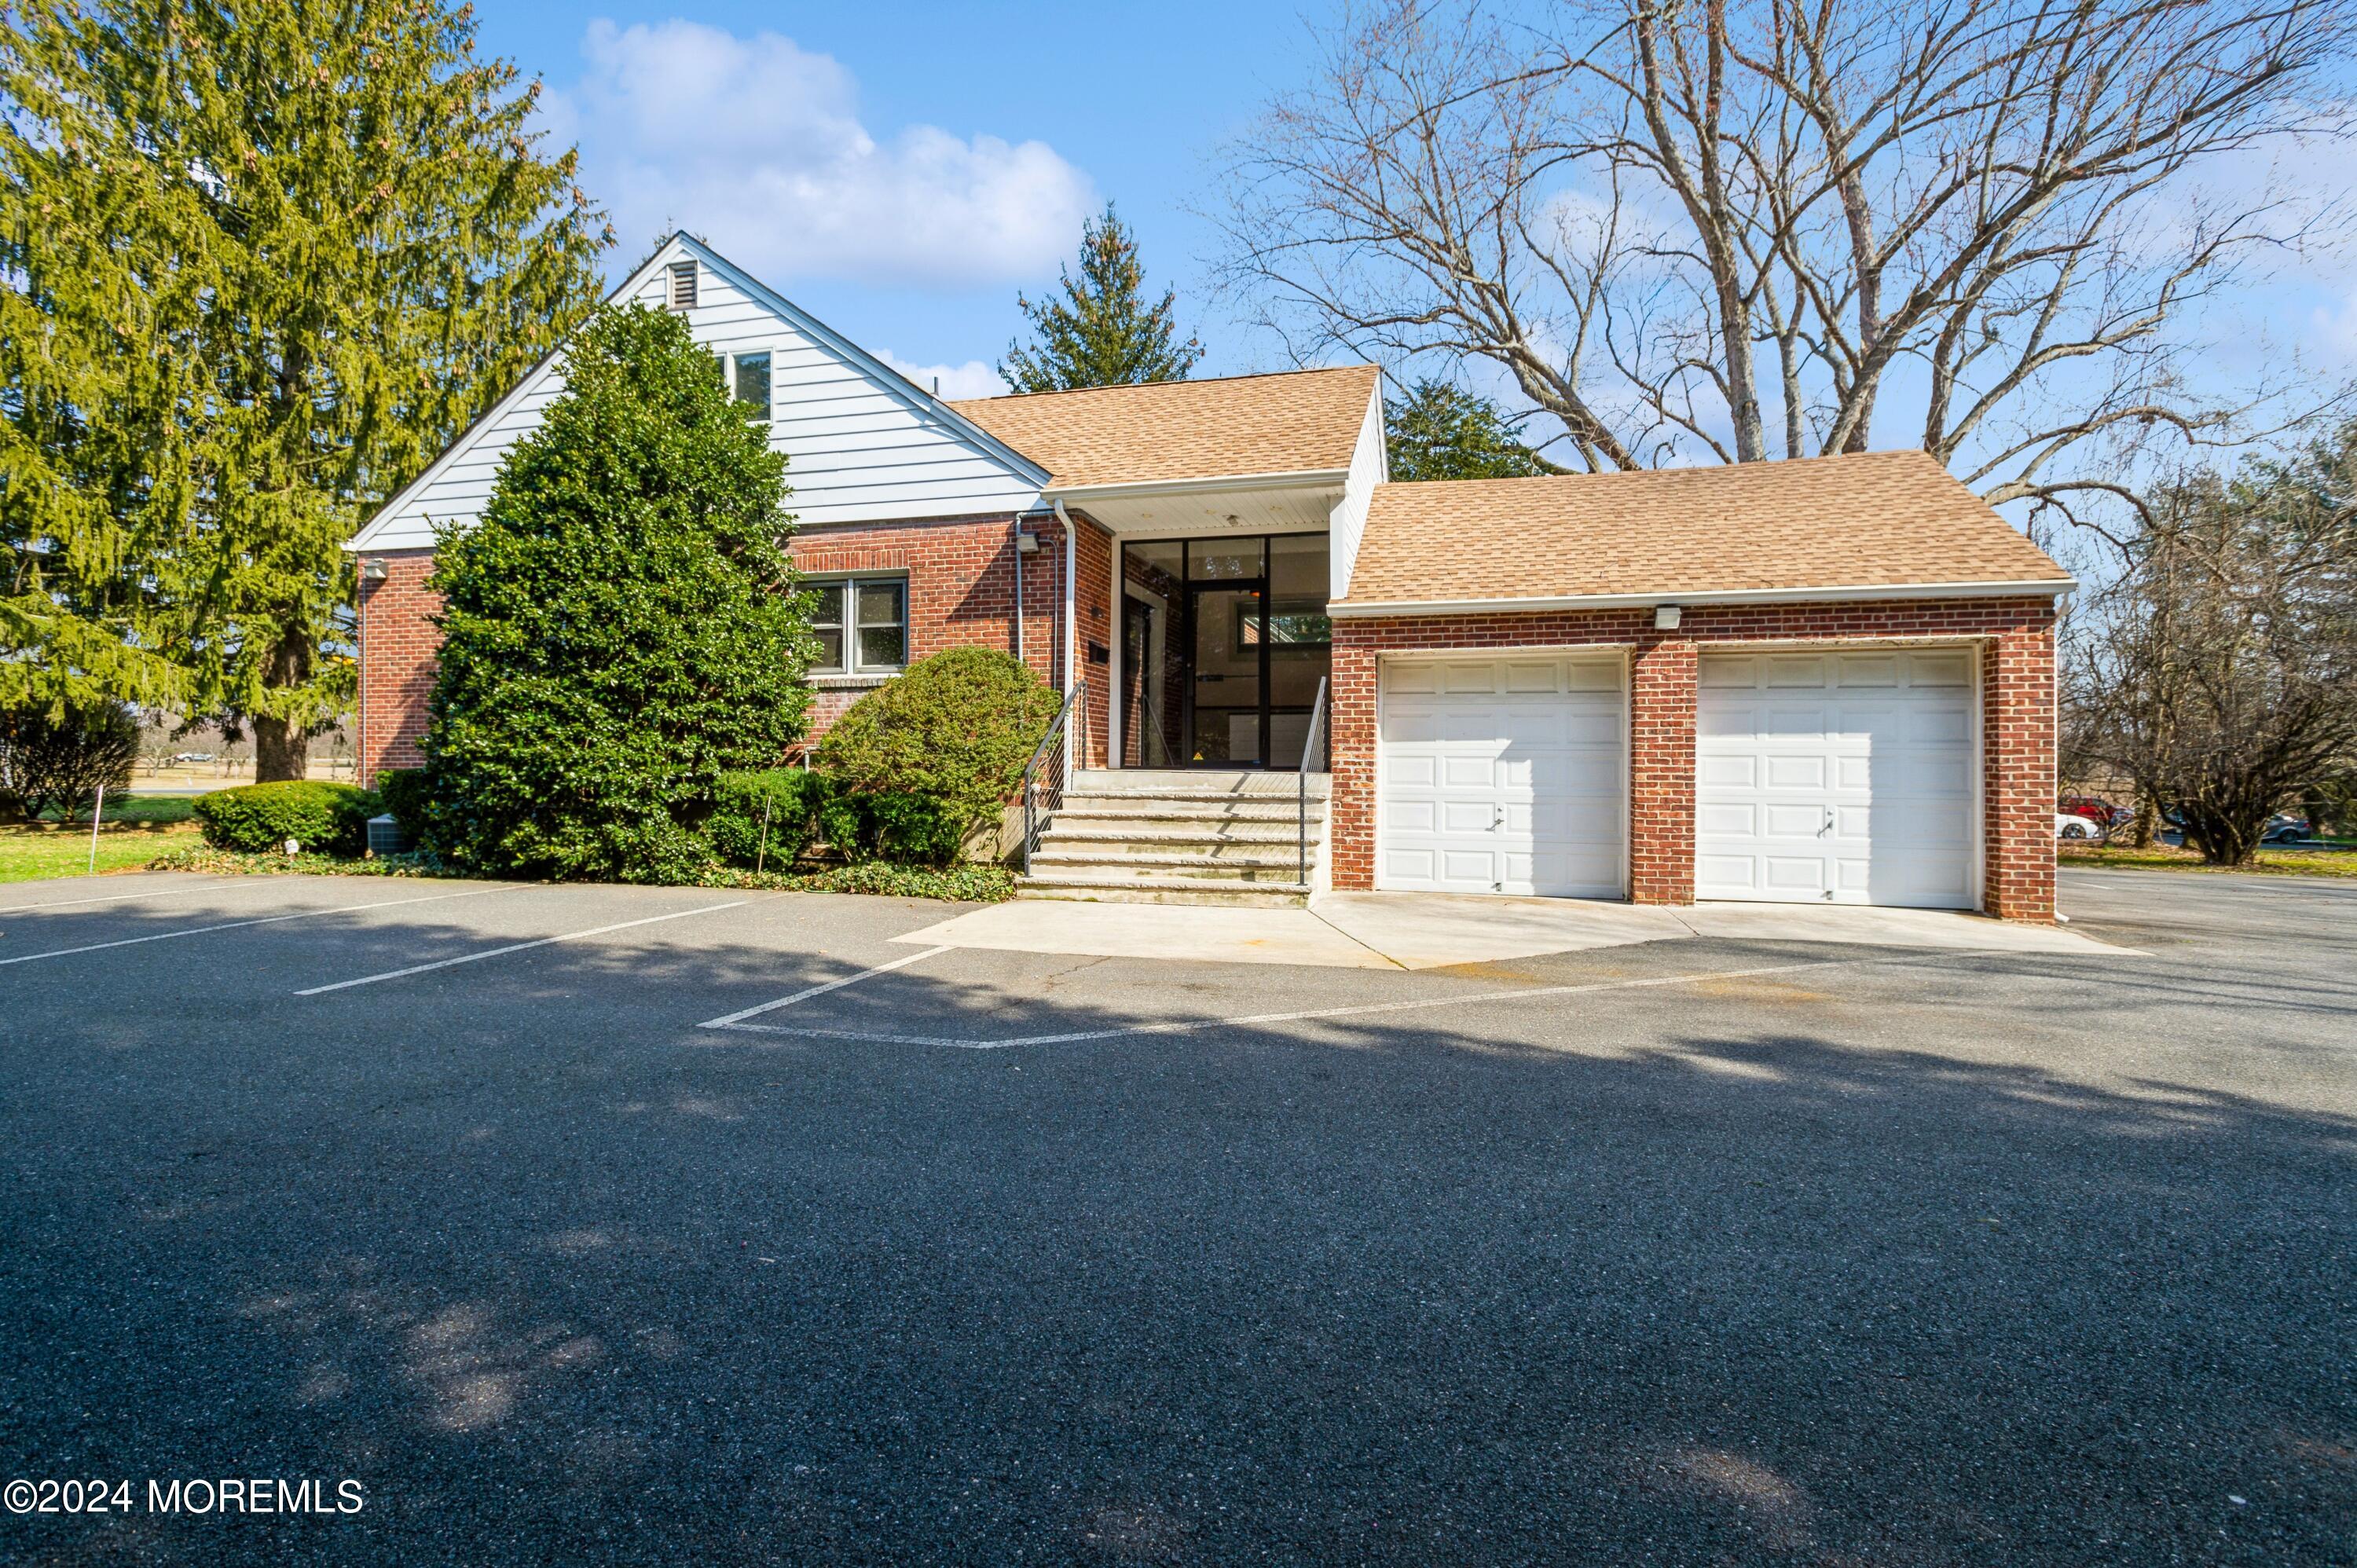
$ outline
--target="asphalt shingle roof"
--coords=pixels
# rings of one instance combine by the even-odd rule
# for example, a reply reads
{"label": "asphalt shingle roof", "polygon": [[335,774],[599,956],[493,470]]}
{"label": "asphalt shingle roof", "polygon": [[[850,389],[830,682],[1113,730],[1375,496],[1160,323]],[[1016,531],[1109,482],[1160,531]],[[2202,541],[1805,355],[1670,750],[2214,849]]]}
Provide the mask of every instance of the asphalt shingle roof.
{"label": "asphalt shingle roof", "polygon": [[950,407],[1006,445],[1052,470],[1051,489],[1347,469],[1381,372],[1373,366],[1351,367],[1200,381],[1171,381],[953,402]]}
{"label": "asphalt shingle roof", "polygon": [[2059,581],[2070,575],[1928,455],[1910,450],[1707,467],[1509,479],[1386,484],[1376,489],[1344,604],[1360,605],[1783,590]]}

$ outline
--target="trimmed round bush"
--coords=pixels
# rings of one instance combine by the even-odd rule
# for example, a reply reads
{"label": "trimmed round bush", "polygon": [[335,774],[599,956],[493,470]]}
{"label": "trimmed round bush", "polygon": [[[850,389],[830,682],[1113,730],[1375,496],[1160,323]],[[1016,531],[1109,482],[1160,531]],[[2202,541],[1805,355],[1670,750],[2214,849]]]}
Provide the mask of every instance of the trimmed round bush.
{"label": "trimmed round bush", "polygon": [[255,853],[277,852],[289,838],[297,841],[304,850],[342,855],[357,854],[366,844],[366,821],[382,809],[376,793],[350,785],[310,780],[255,784],[216,791],[199,798],[193,807],[207,843],[214,848]]}
{"label": "trimmed round bush", "polygon": [[[836,723],[820,744],[816,760],[845,803],[830,805],[821,822],[829,843],[846,853],[932,865],[946,864],[971,832],[993,822],[1018,789],[1024,768],[1053,719],[1060,700],[1055,692],[1024,663],[1004,650],[962,647],[930,655],[856,702]],[[847,844],[837,832],[856,835]]]}
{"label": "trimmed round bush", "polygon": [[824,776],[802,769],[780,768],[728,773],[719,780],[715,809],[705,828],[707,840],[720,858],[741,866],[787,867],[809,846],[817,832],[818,813],[827,795]]}

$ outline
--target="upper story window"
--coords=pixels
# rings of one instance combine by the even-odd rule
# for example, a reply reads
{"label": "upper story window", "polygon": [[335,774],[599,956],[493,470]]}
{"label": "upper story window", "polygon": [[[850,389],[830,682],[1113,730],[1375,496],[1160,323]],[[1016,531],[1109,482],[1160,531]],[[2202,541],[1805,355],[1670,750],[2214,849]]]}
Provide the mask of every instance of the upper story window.
{"label": "upper story window", "polygon": [[758,406],[765,411],[770,408],[771,395],[770,356],[768,351],[737,354],[732,358],[731,392],[737,402]]}
{"label": "upper story window", "polygon": [[907,579],[896,576],[828,580],[811,585],[815,599],[811,624],[820,641],[820,653],[813,672],[823,674],[889,673],[903,668],[908,660]]}
{"label": "upper story window", "polygon": [[672,263],[669,268],[669,307],[674,310],[688,310],[696,306],[698,300],[698,265],[694,260]]}

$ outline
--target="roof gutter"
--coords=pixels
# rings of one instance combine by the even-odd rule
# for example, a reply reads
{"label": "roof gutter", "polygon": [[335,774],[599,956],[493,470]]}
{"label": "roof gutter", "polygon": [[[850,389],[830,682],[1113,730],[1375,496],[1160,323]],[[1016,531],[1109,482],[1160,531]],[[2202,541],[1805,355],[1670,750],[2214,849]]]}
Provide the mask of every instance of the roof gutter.
{"label": "roof gutter", "polygon": [[1663,590],[1639,594],[1587,595],[1412,601],[1335,601],[1327,607],[1329,617],[1339,618],[1490,613],[1524,613],[1563,609],[1643,608],[1663,606],[1760,605],[1806,602],[2053,596],[2076,589],[2075,578],[1951,583],[1866,585],[1734,590]]}
{"label": "roof gutter", "polygon": [[1042,496],[1076,502],[1161,495],[1317,488],[1341,485],[1350,474],[1347,468],[1325,469],[1069,486],[1049,485],[1043,489]]}

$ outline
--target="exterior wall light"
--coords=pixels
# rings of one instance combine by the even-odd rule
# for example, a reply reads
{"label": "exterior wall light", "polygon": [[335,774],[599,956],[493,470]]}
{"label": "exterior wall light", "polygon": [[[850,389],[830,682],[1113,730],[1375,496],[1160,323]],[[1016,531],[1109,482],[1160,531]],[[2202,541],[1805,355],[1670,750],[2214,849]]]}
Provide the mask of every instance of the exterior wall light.
{"label": "exterior wall light", "polygon": [[1682,616],[1681,607],[1674,605],[1656,606],[1654,616],[1654,628],[1661,630],[1673,630],[1680,628]]}

